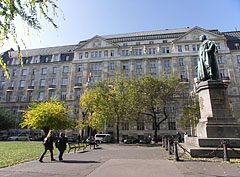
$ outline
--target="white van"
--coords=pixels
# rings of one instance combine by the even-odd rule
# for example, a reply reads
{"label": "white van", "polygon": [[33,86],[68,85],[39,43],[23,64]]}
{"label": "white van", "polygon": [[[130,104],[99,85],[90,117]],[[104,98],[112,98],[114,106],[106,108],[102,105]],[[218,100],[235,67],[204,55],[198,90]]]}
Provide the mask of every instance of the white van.
{"label": "white van", "polygon": [[97,143],[100,143],[105,142],[106,138],[104,138],[109,136],[109,137],[112,135],[108,134],[95,134],[94,139]]}

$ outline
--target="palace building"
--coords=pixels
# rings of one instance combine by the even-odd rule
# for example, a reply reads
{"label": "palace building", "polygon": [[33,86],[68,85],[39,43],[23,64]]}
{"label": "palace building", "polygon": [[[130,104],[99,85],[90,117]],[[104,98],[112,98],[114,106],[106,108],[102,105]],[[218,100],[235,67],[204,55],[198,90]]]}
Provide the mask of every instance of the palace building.
{"label": "palace building", "polygon": [[[216,29],[210,30],[197,27],[192,28],[174,29],[168,29],[156,31],[142,32],[100,36],[97,35],[90,39],[82,41],[75,45],[52,47],[26,50],[22,51],[23,61],[24,65],[21,67],[17,51],[11,50],[2,54],[4,60],[8,66],[11,79],[7,79],[4,71],[1,67],[0,90],[0,98],[1,106],[10,110],[21,118],[20,110],[26,109],[30,102],[38,100],[49,100],[55,96],[61,100],[65,101],[73,111],[72,116],[78,120],[82,113],[79,109],[79,99],[83,93],[87,83],[89,70],[94,78],[88,86],[94,85],[94,82],[105,80],[115,77],[116,72],[130,78],[145,75],[149,75],[157,77],[163,73],[167,76],[172,75],[181,79],[189,88],[184,93],[186,97],[194,89],[194,79],[197,75],[196,69],[198,58],[198,50],[201,42],[198,37],[204,33],[208,39],[216,42],[219,50],[217,56],[220,74],[222,79],[230,84],[227,91],[233,113],[238,118],[240,114],[240,31],[222,32]],[[150,122],[136,122],[136,126],[129,126],[127,122],[123,122],[120,131],[120,136],[124,136],[129,135],[139,137],[154,135],[153,126]],[[175,134],[179,127],[176,120],[182,115],[178,105],[174,104],[169,108],[173,113],[172,117],[161,124],[158,134]],[[114,126],[102,128],[104,133],[116,134]]]}

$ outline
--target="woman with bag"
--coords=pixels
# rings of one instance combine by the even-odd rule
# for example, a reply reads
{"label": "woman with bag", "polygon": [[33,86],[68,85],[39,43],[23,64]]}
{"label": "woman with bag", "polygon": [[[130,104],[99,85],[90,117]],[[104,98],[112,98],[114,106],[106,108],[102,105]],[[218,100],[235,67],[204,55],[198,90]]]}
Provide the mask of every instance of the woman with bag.
{"label": "woman with bag", "polygon": [[45,149],[39,160],[39,162],[41,162],[42,164],[45,153],[46,155],[47,150],[49,150],[51,155],[51,161],[55,161],[54,157],[53,156],[53,144],[54,140],[53,136],[53,132],[50,130],[47,136],[48,137],[45,137],[43,142]]}

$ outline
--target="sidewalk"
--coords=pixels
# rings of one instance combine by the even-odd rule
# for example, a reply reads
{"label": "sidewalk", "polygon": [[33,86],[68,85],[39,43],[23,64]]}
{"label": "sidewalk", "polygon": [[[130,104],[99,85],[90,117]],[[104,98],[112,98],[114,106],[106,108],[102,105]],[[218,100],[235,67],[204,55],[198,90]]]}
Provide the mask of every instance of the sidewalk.
{"label": "sidewalk", "polygon": [[40,163],[37,160],[10,167],[0,169],[0,176],[3,177],[56,177],[60,177],[64,176],[71,177],[126,177],[153,177],[160,176],[165,177],[200,176],[233,176],[240,177],[240,164],[225,164],[217,162],[186,161],[180,162],[176,162],[167,159],[167,152],[159,147],[146,147],[130,146],[108,145],[101,145],[101,148],[94,150],[87,149],[85,152],[69,153],[64,154],[64,162],[55,161],[51,162],[49,156],[43,159],[44,163]]}

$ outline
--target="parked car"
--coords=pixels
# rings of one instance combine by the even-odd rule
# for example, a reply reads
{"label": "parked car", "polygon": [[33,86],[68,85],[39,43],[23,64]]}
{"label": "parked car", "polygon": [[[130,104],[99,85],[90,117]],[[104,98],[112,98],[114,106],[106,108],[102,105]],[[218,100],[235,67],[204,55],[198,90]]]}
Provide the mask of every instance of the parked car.
{"label": "parked car", "polygon": [[7,138],[9,139],[6,140],[13,141],[19,141],[17,140],[22,141],[30,141],[29,136],[28,134],[19,134],[15,136],[11,136]]}
{"label": "parked car", "polygon": [[0,132],[0,140],[7,140],[8,137],[8,133],[6,132]]}
{"label": "parked car", "polygon": [[104,143],[115,143],[116,142],[116,138],[115,140],[114,136],[110,135],[111,136],[105,136],[102,141]]}
{"label": "parked car", "polygon": [[[109,136],[110,138],[110,134],[95,134],[94,139],[97,143],[107,142],[106,141],[106,137]],[[105,137],[105,141],[104,139]]]}
{"label": "parked car", "polygon": [[134,144],[139,143],[139,140],[137,138],[130,136],[126,137],[123,141],[124,143],[129,144]]}

